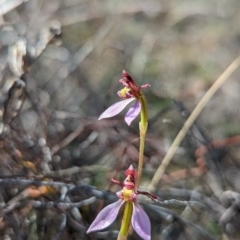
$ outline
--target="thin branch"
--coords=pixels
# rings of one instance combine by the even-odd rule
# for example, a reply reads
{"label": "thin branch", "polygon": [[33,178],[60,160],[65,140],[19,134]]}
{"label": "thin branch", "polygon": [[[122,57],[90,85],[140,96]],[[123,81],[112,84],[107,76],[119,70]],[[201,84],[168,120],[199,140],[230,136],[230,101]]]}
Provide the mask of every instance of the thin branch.
{"label": "thin branch", "polygon": [[85,127],[85,124],[83,124],[73,132],[69,134],[66,138],[59,143],[52,147],[51,151],[51,155],[53,155],[58,152],[58,151],[66,146],[70,143],[81,134]]}
{"label": "thin branch", "polygon": [[180,198],[190,199],[190,198],[196,201],[200,202],[206,206],[217,214],[217,218],[219,219],[220,217],[226,210],[222,205],[208,197],[202,194],[197,191],[190,190],[186,189],[175,188],[171,188],[166,191],[160,191],[159,190],[158,195],[162,197],[171,195],[169,196]]}
{"label": "thin branch", "polygon": [[70,183],[59,182],[49,181],[34,180],[28,179],[18,179],[6,178],[4,179],[0,179],[0,184],[9,185],[19,185],[23,186],[30,185],[35,185],[40,186],[38,185],[47,186],[53,186],[58,187],[65,186],[71,188],[75,187],[75,185]]}
{"label": "thin branch", "polygon": [[83,200],[79,202],[73,202],[75,203],[69,202],[56,202],[52,201],[44,202],[33,200],[29,201],[29,203],[33,205],[34,208],[58,208],[63,210],[64,209],[71,209],[77,207],[75,208],[80,208],[80,207],[89,205],[95,202],[96,201],[96,197],[90,197],[90,198]]}
{"label": "thin branch", "polygon": [[222,85],[239,66],[240,64],[240,56],[238,56],[229,66],[220,76],[209,89],[197,105],[185,123],[173,142],[168,151],[157,170],[154,175],[148,187],[149,192],[150,191],[154,191],[154,190],[162,177],[173,156],[176,152],[180,144],[190,128],[208,102],[216,92]]}
{"label": "thin branch", "polygon": [[206,208],[206,206],[202,203],[198,201],[187,201],[185,200],[183,201],[175,199],[171,199],[162,201],[158,200],[153,200],[156,202],[160,205],[164,206],[169,205],[187,206],[191,206],[189,207],[196,206],[200,206],[204,208]]}
{"label": "thin branch", "polygon": [[101,171],[110,171],[110,168],[106,166],[98,165],[89,165],[91,166],[87,166],[79,167],[75,166],[65,169],[58,170],[49,172],[50,173],[45,174],[46,177],[56,177],[71,176],[72,174],[81,173],[88,171],[90,172]]}
{"label": "thin branch", "polygon": [[143,204],[145,208],[152,210],[156,213],[161,216],[161,214],[159,213],[163,212],[168,214],[177,220],[181,223],[187,226],[188,225],[192,227],[195,231],[196,232],[200,235],[204,237],[204,239],[215,240],[215,238],[209,233],[199,226],[195,224],[190,221],[179,216],[178,214],[171,210],[166,208],[150,204]]}

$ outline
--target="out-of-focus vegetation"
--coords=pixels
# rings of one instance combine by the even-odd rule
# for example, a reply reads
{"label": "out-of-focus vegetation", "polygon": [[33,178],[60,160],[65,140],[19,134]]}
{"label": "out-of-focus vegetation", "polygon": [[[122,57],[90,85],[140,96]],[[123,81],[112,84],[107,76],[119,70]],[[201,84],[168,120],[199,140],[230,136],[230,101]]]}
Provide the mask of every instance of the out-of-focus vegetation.
{"label": "out-of-focus vegetation", "polygon": [[[132,75],[138,84],[151,83],[151,88],[145,90],[149,112],[149,127],[146,144],[144,169],[141,190],[146,189],[172,142],[191,112],[210,87],[229,65],[240,53],[240,0],[212,0],[195,1],[185,0],[132,0],[124,1],[102,0],[64,0],[29,0],[25,2],[18,0],[0,0],[0,75],[0,239],[116,239],[121,220],[121,214],[116,222],[105,231],[86,235],[86,230],[102,207],[116,200],[115,193],[120,187],[110,185],[109,178],[124,180],[123,172],[132,164],[137,169],[138,153],[138,120],[129,127],[123,122],[123,113],[111,119],[98,121],[98,116],[110,105],[118,100],[117,92],[121,87],[118,82],[123,68]],[[160,202],[143,199],[140,202],[151,219],[152,227],[152,239],[180,240],[187,239],[239,239],[240,154],[239,101],[240,84],[239,80],[240,70],[237,69],[210,100],[178,149],[154,193]],[[129,239],[140,239],[133,232]]]}

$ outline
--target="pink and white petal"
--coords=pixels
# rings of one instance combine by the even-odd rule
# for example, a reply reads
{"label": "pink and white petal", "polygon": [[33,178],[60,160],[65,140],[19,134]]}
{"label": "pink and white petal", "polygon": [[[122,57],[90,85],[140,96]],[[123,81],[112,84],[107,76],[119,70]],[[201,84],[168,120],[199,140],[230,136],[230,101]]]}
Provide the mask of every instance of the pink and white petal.
{"label": "pink and white petal", "polygon": [[104,119],[105,118],[109,118],[114,116],[121,112],[129,103],[135,100],[135,98],[128,98],[130,99],[126,99],[116,103],[112,105],[103,112],[100,116],[98,120]]}
{"label": "pink and white petal", "polygon": [[125,120],[128,125],[130,125],[133,120],[138,116],[141,110],[141,105],[139,101],[137,99],[128,111],[125,116]]}
{"label": "pink and white petal", "polygon": [[87,231],[87,234],[91,232],[96,231],[102,230],[106,228],[112,224],[115,220],[121,207],[124,203],[124,201],[120,200],[117,201],[107,206],[99,212],[99,213],[95,219],[92,223]]}
{"label": "pink and white petal", "polygon": [[137,202],[133,202],[133,213],[131,221],[132,225],[132,226],[135,231],[142,239],[147,240],[151,240],[151,224],[148,216],[145,212],[140,206]]}

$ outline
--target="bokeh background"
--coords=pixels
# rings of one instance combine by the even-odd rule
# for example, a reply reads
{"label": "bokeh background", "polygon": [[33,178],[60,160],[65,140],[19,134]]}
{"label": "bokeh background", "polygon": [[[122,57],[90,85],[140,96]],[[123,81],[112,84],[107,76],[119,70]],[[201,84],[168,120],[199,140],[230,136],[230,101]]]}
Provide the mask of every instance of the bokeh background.
{"label": "bokeh background", "polygon": [[[118,82],[124,69],[131,74],[139,85],[148,83],[152,86],[144,91],[148,104],[149,118],[149,127],[146,144],[143,177],[141,189],[146,190],[159,165],[190,113],[210,87],[240,53],[240,0],[204,0],[200,1],[180,0],[130,0],[126,1],[100,0],[27,0],[1,0],[0,5],[1,20],[0,33],[0,76],[1,100],[0,179],[4,179],[0,186],[0,239],[115,239],[121,223],[121,212],[117,221],[109,228],[101,233],[86,235],[86,230],[102,207],[116,200],[114,193],[120,190],[118,186],[112,186],[108,180],[113,177],[119,180],[124,180],[124,172],[131,164],[137,169],[139,139],[137,118],[129,128],[124,122],[124,112],[111,119],[98,121],[98,116],[109,106],[119,100],[116,93],[122,87]],[[187,239],[240,239],[239,223],[240,157],[239,114],[240,70],[237,69],[210,100],[178,149],[154,193],[161,202],[154,202],[149,199],[139,199],[152,222],[152,239],[180,240]],[[22,179],[63,182],[62,186],[43,188],[42,184],[27,185],[22,183]],[[89,199],[94,196],[95,200],[81,206],[68,208],[60,207],[56,204],[60,202],[71,204]],[[13,97],[19,98],[20,106],[11,111]],[[20,55],[19,41],[24,42],[26,52]],[[15,81],[22,94],[12,94]],[[140,239],[135,233],[131,233],[129,239]],[[46,205],[50,202],[56,202],[55,208]],[[20,74],[15,66],[20,60]],[[36,206],[36,199],[42,207]],[[64,186],[72,183],[75,187]],[[15,180],[14,184],[10,183],[11,179]]]}

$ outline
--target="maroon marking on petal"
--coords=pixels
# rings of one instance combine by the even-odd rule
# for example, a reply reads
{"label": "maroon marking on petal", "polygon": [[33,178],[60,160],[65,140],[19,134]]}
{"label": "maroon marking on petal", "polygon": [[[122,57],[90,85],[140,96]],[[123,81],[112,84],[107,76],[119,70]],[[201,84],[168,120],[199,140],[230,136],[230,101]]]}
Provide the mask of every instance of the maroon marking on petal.
{"label": "maroon marking on petal", "polygon": [[150,193],[145,191],[141,191],[137,190],[137,193],[140,194],[147,196],[154,200],[157,200],[158,199],[156,195]]}
{"label": "maroon marking on petal", "polygon": [[120,186],[120,187],[124,187],[124,184],[123,183],[119,181],[114,179],[110,179],[111,182]]}
{"label": "maroon marking on petal", "polygon": [[125,176],[132,175],[133,175],[134,179],[135,178],[137,177],[137,173],[134,169],[132,165],[125,171]]}
{"label": "maroon marking on petal", "polygon": [[134,80],[131,76],[132,75],[128,74],[124,69],[122,73],[123,78],[118,81],[120,82],[125,86],[130,88],[134,97],[139,98],[140,96],[140,87],[138,87]]}

